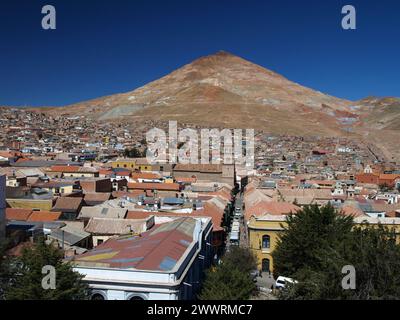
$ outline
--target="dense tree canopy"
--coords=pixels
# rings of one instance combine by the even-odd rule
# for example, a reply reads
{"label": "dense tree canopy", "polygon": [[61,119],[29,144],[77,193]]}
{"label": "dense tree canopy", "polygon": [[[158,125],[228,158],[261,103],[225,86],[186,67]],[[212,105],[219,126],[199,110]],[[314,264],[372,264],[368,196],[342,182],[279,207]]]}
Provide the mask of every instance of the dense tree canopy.
{"label": "dense tree canopy", "polygon": [[[400,298],[400,247],[396,242],[396,235],[393,231],[380,225],[376,226],[367,225],[355,226],[351,217],[346,217],[335,210],[331,205],[320,208],[313,206],[307,207],[287,219],[288,224],[280,238],[278,245],[273,254],[274,258],[274,267],[276,274],[295,278],[298,283],[281,292],[281,298],[286,299],[387,299]],[[347,273],[342,273],[344,266],[354,266],[355,272],[355,289],[344,289],[341,282]]]}
{"label": "dense tree canopy", "polygon": [[135,147],[131,149],[126,148],[124,151],[124,156],[130,158],[138,158],[145,157],[146,155],[146,151],[142,152],[141,150],[136,147]]}
{"label": "dense tree canopy", "polygon": [[0,245],[0,300],[4,300],[5,293],[9,286],[11,277],[12,277],[12,273],[10,259],[6,254],[6,250],[8,245],[6,242],[1,242]]}
{"label": "dense tree canopy", "polygon": [[206,279],[199,297],[202,300],[247,300],[255,291],[256,287],[250,274],[250,272],[256,268],[256,261],[254,256],[248,249],[237,247],[232,247],[230,251],[223,257],[221,264],[207,271]]}
{"label": "dense tree canopy", "polygon": [[[4,292],[4,298],[7,300],[62,300],[83,299],[87,299],[88,287],[82,280],[82,276],[72,270],[71,265],[64,262],[62,252],[57,248],[51,245],[47,245],[42,239],[32,247],[24,248],[21,256],[13,259],[9,259],[5,262],[8,272],[7,277],[3,278],[8,285],[3,286]],[[42,285],[42,281],[46,274],[42,272],[44,266],[53,266],[55,269],[55,289],[45,289]]]}

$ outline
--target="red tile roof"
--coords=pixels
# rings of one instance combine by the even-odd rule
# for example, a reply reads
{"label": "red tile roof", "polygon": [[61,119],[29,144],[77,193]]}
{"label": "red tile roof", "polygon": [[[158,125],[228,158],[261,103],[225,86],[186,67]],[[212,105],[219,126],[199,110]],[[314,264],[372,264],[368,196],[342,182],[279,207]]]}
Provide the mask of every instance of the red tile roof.
{"label": "red tile roof", "polygon": [[301,208],[293,204],[285,202],[277,202],[273,201],[269,202],[266,201],[262,201],[249,208],[246,208],[245,213],[245,217],[247,220],[252,216],[260,216],[265,214],[276,215],[286,215],[297,212],[302,209]]}
{"label": "red tile roof", "polygon": [[135,172],[133,173],[132,174],[132,179],[150,179],[148,180],[156,179],[160,179],[161,177],[161,175],[159,174],[148,172]]}
{"label": "red tile roof", "polygon": [[59,219],[62,213],[60,212],[40,211],[33,211],[29,217],[27,221],[38,222],[46,222],[55,221]]}
{"label": "red tile roof", "polygon": [[386,180],[395,180],[399,178],[400,178],[400,175],[398,174],[380,174],[379,177],[379,179]]}
{"label": "red tile roof", "polygon": [[79,166],[69,166],[55,165],[50,168],[51,171],[56,172],[78,172],[81,167]]}
{"label": "red tile roof", "polygon": [[55,172],[77,173],[93,173],[98,172],[98,170],[94,168],[90,167],[74,166],[67,166],[57,165],[51,167],[50,171]]}
{"label": "red tile roof", "polygon": [[120,171],[115,173],[116,176],[125,177],[129,177],[131,174],[131,172],[129,171]]}
{"label": "red tile roof", "polygon": [[127,212],[126,219],[144,219],[152,215],[156,215],[160,213],[156,212],[158,213],[146,211],[142,211],[136,210],[138,211],[131,211],[133,210]]}
{"label": "red tile roof", "polygon": [[60,212],[69,211],[77,211],[79,210],[81,206],[83,201],[82,198],[74,197],[61,197],[56,200],[56,203],[52,209],[52,211],[62,211]]}
{"label": "red tile roof", "polygon": [[201,210],[197,210],[192,212],[192,216],[201,217],[206,216],[204,217],[209,217],[212,219],[213,227],[213,231],[221,231],[225,229],[221,226],[221,225],[223,221],[224,210],[221,210],[213,204],[207,202],[205,203],[204,204],[204,208]]}
{"label": "red tile roof", "polygon": [[87,201],[103,201],[103,202],[111,199],[111,193],[103,192],[105,193],[96,192],[92,192],[90,193],[86,193],[84,196],[84,200]]}
{"label": "red tile roof", "polygon": [[9,220],[26,221],[29,217],[31,215],[32,211],[31,209],[27,209],[11,208],[6,208],[6,219]]}
{"label": "red tile roof", "polygon": [[357,217],[362,216],[366,216],[362,210],[358,208],[348,205],[344,206],[338,211],[344,215],[349,216]]}
{"label": "red tile roof", "polygon": [[175,179],[177,182],[184,183],[195,183],[197,180],[197,178],[193,177],[175,177]]}
{"label": "red tile roof", "polygon": [[112,170],[106,169],[99,169],[99,174],[104,175],[112,175],[114,172]]}

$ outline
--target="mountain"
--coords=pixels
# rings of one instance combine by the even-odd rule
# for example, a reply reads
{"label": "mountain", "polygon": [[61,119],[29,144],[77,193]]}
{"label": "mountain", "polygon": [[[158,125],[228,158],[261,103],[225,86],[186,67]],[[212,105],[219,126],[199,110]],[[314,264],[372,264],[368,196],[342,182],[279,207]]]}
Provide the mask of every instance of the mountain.
{"label": "mountain", "polygon": [[393,97],[377,98],[379,97],[369,97],[354,103],[350,108],[353,111],[357,112],[359,117],[359,126],[356,127],[355,132],[366,141],[367,141],[379,147],[380,151],[384,154],[387,159],[394,161],[400,161],[400,150],[397,146],[400,139],[400,99]]}
{"label": "mountain", "polygon": [[368,97],[357,102],[360,107],[363,123],[369,127],[381,130],[400,130],[400,98],[389,97],[383,98],[372,97]]}
{"label": "mountain", "polygon": [[54,114],[73,115],[84,115],[100,121],[125,121],[142,119],[175,120],[186,123],[232,128],[244,128],[249,127],[279,134],[316,135],[335,135],[343,133],[348,125],[358,125],[360,112],[349,108],[352,102],[327,95],[292,82],[278,74],[232,54],[222,51],[215,54],[200,58],[155,81],[133,91],[104,97],[64,107],[42,109],[42,111]]}

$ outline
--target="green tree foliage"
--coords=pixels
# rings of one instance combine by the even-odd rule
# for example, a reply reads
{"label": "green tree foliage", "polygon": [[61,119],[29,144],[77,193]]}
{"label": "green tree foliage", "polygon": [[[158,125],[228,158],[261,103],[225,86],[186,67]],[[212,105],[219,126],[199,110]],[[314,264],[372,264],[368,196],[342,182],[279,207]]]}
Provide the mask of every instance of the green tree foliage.
{"label": "green tree foliage", "polygon": [[223,261],[224,264],[227,265],[235,266],[245,273],[249,273],[257,269],[256,259],[253,253],[248,249],[236,246],[233,246],[228,253],[224,256]]}
{"label": "green tree foliage", "polygon": [[237,247],[233,247],[229,252],[225,254],[220,265],[207,271],[206,278],[201,292],[199,296],[200,300],[247,300],[255,292],[256,287],[250,274],[250,272],[256,268],[256,261],[254,256],[248,249]]}
{"label": "green tree foliage", "polygon": [[315,205],[306,207],[295,214],[289,215],[287,219],[288,224],[285,228],[278,242],[277,248],[273,253],[275,273],[281,275],[292,276],[299,270],[305,268],[311,268],[311,270],[320,270],[325,268],[327,264],[331,263],[332,257],[337,256],[337,250],[349,235],[353,225],[352,218],[337,214],[334,208],[330,205],[320,208]]}
{"label": "green tree foliage", "polygon": [[[13,270],[12,285],[8,287],[5,293],[5,299],[10,300],[78,300],[87,298],[88,288],[86,284],[82,281],[82,276],[78,273],[73,271],[70,264],[63,262],[63,256],[61,251],[57,248],[51,245],[47,245],[43,239],[30,248],[24,248],[21,256],[12,261],[11,266]],[[47,275],[42,273],[42,268],[47,265],[53,266],[56,271],[56,289],[43,289],[42,284],[42,279]]]}
{"label": "green tree foliage", "polygon": [[6,255],[6,252],[8,245],[6,242],[2,242],[1,244],[0,242],[0,300],[3,300],[4,298],[5,293],[9,287],[11,278],[12,278],[12,274],[10,258]]}
{"label": "green tree foliage", "polygon": [[383,192],[388,192],[392,190],[392,188],[386,183],[382,183],[384,184],[380,184],[379,187],[380,191]]}
{"label": "green tree foliage", "polygon": [[367,225],[354,228],[352,235],[352,241],[347,244],[345,254],[345,259],[349,264],[353,264],[357,273],[357,285],[356,291],[352,292],[350,297],[354,299],[400,299],[400,247],[396,242],[396,234],[394,230],[386,228],[381,225],[377,227]]}
{"label": "green tree foliage", "polygon": [[[276,274],[292,277],[299,282],[294,285],[290,285],[279,294],[281,299],[387,299],[400,298],[400,247],[396,242],[396,235],[394,231],[380,225],[376,227],[367,224],[360,226],[354,226],[351,218],[345,217],[329,206],[321,208],[313,206],[298,212],[297,216],[288,216],[288,224],[281,237],[277,248],[273,254]],[[356,273],[356,290],[345,290],[342,286],[342,281],[346,274],[342,274],[342,268],[348,265],[354,266]]]}
{"label": "green tree foliage", "polygon": [[138,148],[135,147],[131,149],[126,148],[124,151],[124,156],[130,158],[140,158],[146,156],[146,154],[145,152],[141,152]]}

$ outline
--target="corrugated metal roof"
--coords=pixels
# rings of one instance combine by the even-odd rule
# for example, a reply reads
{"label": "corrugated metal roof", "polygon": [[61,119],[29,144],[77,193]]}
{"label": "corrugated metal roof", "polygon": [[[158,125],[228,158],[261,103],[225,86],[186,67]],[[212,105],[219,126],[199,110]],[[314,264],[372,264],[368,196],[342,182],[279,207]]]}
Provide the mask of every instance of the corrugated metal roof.
{"label": "corrugated metal roof", "polygon": [[150,270],[169,271],[173,269],[181,258],[189,248],[194,239],[193,234],[197,221],[196,219],[185,217],[157,226],[155,230],[151,231],[145,232],[139,236],[125,236],[115,239],[111,239],[98,246],[97,248],[74,258],[74,263],[79,266],[106,267],[112,268]]}

